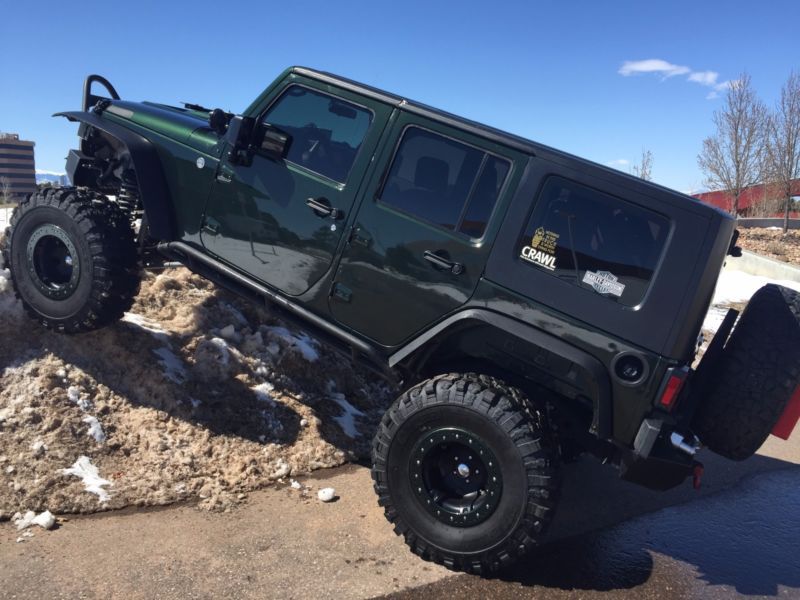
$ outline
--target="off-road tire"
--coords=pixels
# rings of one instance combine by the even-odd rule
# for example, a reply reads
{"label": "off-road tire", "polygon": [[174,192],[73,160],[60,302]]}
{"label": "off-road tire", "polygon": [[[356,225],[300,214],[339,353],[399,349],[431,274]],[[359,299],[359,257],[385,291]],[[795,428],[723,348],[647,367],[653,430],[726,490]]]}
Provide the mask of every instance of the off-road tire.
{"label": "off-road tire", "polygon": [[720,361],[716,383],[706,398],[701,398],[693,422],[693,429],[703,443],[715,453],[734,460],[743,460],[753,455],[765,441],[783,412],[800,382],[800,293],[773,283],[760,288],[752,297],[727,343]]}
{"label": "off-road tire", "polygon": [[[402,394],[387,411],[374,438],[372,451],[374,488],[388,520],[416,554],[427,560],[442,564],[451,569],[484,574],[493,572],[512,564],[537,544],[553,516],[559,488],[557,455],[544,415],[525,398],[521,391],[491,377],[474,374],[446,374],[424,381]],[[424,505],[411,482],[414,457],[409,450],[429,432],[449,427],[461,427],[485,440],[487,448],[497,457],[503,485],[499,503],[487,519],[470,527],[455,527],[438,520]]]}
{"label": "off-road tire", "polygon": [[[66,333],[84,332],[101,328],[118,320],[130,308],[139,289],[140,279],[137,250],[133,232],[127,215],[121,208],[101,194],[77,188],[51,188],[31,195],[21,202],[13,213],[2,250],[5,264],[10,271],[15,292],[29,315],[47,328]],[[69,256],[70,264],[76,264],[78,274],[64,297],[54,297],[43,292],[30,258],[32,237],[50,226],[61,236],[58,243],[69,243],[76,256]]]}

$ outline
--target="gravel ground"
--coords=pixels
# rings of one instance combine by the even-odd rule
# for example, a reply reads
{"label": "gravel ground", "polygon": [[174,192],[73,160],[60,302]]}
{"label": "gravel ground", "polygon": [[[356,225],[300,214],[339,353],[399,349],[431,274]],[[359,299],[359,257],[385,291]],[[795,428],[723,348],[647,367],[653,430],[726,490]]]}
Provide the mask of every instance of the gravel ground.
{"label": "gravel ground", "polygon": [[184,500],[198,500],[202,509],[227,510],[246,499],[247,492],[309,472],[368,455],[371,434],[393,392],[373,377],[359,372],[303,334],[289,329],[266,311],[234,298],[181,267],[145,277],[137,302],[123,321],[101,331],[71,336],[49,333],[25,316],[11,289],[7,270],[0,269],[0,520],[19,512],[49,510],[56,514],[93,512],[130,506],[162,505]]}

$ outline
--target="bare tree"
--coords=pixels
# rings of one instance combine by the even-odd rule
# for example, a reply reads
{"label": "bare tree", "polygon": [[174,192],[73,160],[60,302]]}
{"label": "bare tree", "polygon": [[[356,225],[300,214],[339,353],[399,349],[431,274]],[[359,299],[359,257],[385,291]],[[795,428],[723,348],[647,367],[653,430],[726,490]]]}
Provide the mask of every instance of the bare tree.
{"label": "bare tree", "polygon": [[632,174],[646,181],[652,181],[652,174],[653,156],[651,151],[643,148],[642,151],[641,160],[639,164],[632,167]]}
{"label": "bare tree", "polygon": [[706,185],[713,189],[722,189],[730,193],[733,199],[730,212],[737,216],[739,209],[739,200],[743,190],[759,182],[762,177],[768,111],[753,89],[750,76],[744,72],[737,80],[730,83],[727,90],[724,108],[714,112],[713,121],[716,128],[714,135],[703,140],[703,146],[697,162],[706,177]]}
{"label": "bare tree", "polygon": [[781,206],[784,210],[784,233],[788,231],[789,217],[792,206],[792,181],[800,177],[800,74],[792,71],[781,91],[781,97],[769,122],[767,150],[767,165],[768,171],[781,200]]}
{"label": "bare tree", "polygon": [[11,185],[10,180],[6,177],[0,177],[0,204],[6,204],[11,202]]}

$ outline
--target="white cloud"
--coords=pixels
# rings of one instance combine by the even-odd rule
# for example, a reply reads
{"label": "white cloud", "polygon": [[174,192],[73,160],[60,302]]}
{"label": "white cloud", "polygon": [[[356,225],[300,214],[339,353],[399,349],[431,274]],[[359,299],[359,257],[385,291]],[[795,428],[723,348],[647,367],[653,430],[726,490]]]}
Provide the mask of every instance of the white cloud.
{"label": "white cloud", "polygon": [[711,88],[711,90],[705,97],[710,100],[719,97],[719,93],[728,89],[735,81],[725,81],[719,82],[719,73],[711,70],[695,71],[688,67],[673,64],[661,59],[649,59],[638,61],[625,61],[618,71],[619,75],[628,76],[639,74],[654,73],[662,75],[664,79],[680,75],[687,75],[687,81]]}
{"label": "white cloud", "polygon": [[627,76],[644,73],[657,73],[667,77],[671,77],[688,73],[692,70],[689,67],[676,65],[660,59],[648,59],[637,61],[625,61],[618,71],[620,75]]}
{"label": "white cloud", "polygon": [[689,74],[688,80],[694,82],[710,87],[716,85],[719,74],[714,71],[697,71]]}
{"label": "white cloud", "polygon": [[618,169],[622,169],[630,164],[628,160],[623,158],[624,159],[617,159],[606,162],[606,165]]}

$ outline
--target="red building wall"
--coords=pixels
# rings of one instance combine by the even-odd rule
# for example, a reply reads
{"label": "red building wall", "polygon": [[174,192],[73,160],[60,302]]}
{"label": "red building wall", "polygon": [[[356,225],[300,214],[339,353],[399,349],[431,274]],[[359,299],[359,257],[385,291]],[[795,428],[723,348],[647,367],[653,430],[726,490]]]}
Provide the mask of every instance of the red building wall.
{"label": "red building wall", "polygon": [[[777,190],[774,185],[767,185],[765,190],[765,185],[756,185],[744,190],[740,196],[739,201],[739,215],[750,216],[766,198],[775,198],[780,196],[780,191]],[[729,212],[731,211],[733,203],[733,195],[726,191],[713,191],[692,195],[694,197],[703,202],[717,207]],[[792,196],[800,196],[800,179],[797,179],[792,182]],[[800,214],[794,211],[791,216],[796,219]],[[784,216],[782,211],[771,216]]]}

